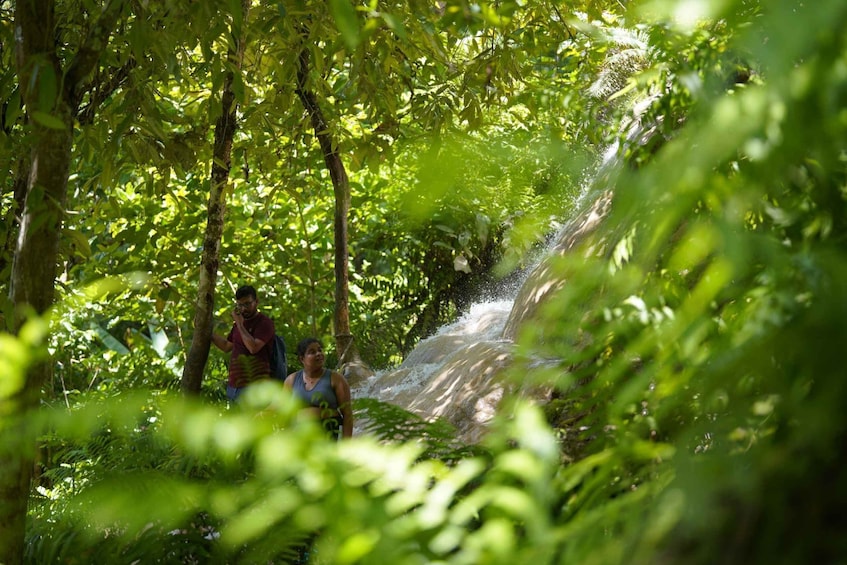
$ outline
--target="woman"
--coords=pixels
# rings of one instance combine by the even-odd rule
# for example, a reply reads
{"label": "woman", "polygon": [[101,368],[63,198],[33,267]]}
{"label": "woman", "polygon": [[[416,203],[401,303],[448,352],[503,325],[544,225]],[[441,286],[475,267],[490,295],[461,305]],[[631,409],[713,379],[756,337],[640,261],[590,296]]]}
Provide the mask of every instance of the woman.
{"label": "woman", "polygon": [[291,391],[306,404],[306,409],[321,421],[324,427],[337,439],[340,431],[341,437],[348,438],[352,437],[353,422],[350,389],[346,380],[340,373],[324,368],[325,358],[322,344],[318,339],[311,337],[302,340],[298,343],[296,353],[303,369],[291,374],[286,378],[285,387]]}

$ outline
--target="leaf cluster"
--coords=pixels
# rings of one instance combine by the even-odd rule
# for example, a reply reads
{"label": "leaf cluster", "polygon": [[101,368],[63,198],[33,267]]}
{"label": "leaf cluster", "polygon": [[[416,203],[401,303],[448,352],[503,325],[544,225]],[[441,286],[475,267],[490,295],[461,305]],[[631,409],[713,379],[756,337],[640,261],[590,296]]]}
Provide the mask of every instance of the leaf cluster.
{"label": "leaf cluster", "polygon": [[[546,264],[564,284],[519,337],[515,375],[523,385],[553,388],[555,401],[542,410],[506,400],[481,450],[454,445],[449,429],[375,402],[360,402],[356,408],[371,433],[342,444],[328,443],[317,428],[299,421],[278,391],[258,388],[243,412],[186,403],[165,393],[130,401],[82,402],[55,412],[42,430],[54,458],[44,477],[53,484],[34,507],[29,547],[32,561],[68,558],[287,561],[308,544],[327,562],[586,563],[841,562],[847,553],[838,518],[846,500],[842,482],[845,388],[839,356],[845,328],[845,55],[843,2],[771,4],[739,0],[697,3],[651,2],[618,17],[593,8],[568,19],[533,6],[522,21],[518,3],[444,3],[440,23],[465,35],[443,38],[433,51],[467,53],[468,69],[404,62],[403,73],[464,80],[468,97],[450,98],[459,83],[449,81],[444,91],[410,90],[408,121],[439,108],[421,128],[439,134],[358,153],[364,164],[390,148],[393,155],[419,157],[423,166],[373,167],[356,178],[354,283],[364,297],[354,311],[384,350],[406,351],[403,336],[413,328],[422,335],[461,307],[449,292],[457,283],[455,258],[494,264],[504,251],[487,251],[485,241],[518,241],[514,249],[528,249],[537,240],[501,226],[520,223],[514,211],[529,210],[526,225],[538,225],[552,201],[565,200],[569,212],[608,188],[614,191],[612,210],[599,231],[570,254]],[[321,328],[328,278],[327,197],[316,180],[316,158],[302,153],[286,162],[272,149],[255,162],[246,136],[240,156],[250,164],[232,210],[241,237],[226,236],[234,267],[225,284],[284,263],[305,291],[272,289],[268,306],[284,315],[290,303],[292,331],[301,332],[299,305],[309,304],[312,328]],[[190,207],[136,202],[127,188],[116,200],[137,214],[91,232],[126,237],[146,251],[136,270],[163,245],[178,266],[159,261],[147,293],[131,293],[123,306],[144,334],[153,312],[172,316],[174,336],[184,331],[188,312],[169,313],[191,290],[179,273],[197,252],[197,240],[153,232],[140,211],[156,215],[175,231],[193,218]],[[362,78],[380,67],[363,55],[382,29],[401,35],[398,20],[333,1],[325,14],[341,22],[331,35],[328,19],[313,24],[316,87],[333,96],[339,117],[352,89],[331,64],[350,51]],[[575,198],[576,173],[562,142],[534,161],[534,149],[550,139],[616,143],[617,167],[602,168],[585,196]],[[28,360],[31,336],[2,341],[14,389]],[[168,177],[166,199],[197,203],[195,185]],[[291,150],[306,137],[278,135],[270,125],[257,138]],[[456,139],[440,130],[447,108],[469,131]],[[106,342],[111,319],[98,308],[90,338]],[[244,96],[271,100],[277,93],[248,84]],[[284,231],[268,220],[267,206],[298,230]],[[510,43],[529,46],[509,59],[485,59],[508,49]],[[273,260],[259,251],[256,235],[275,241]],[[373,110],[362,123],[383,123],[388,103]],[[353,144],[356,123],[343,122],[341,141]],[[495,100],[511,107],[484,113],[479,100]],[[532,59],[532,76],[517,73],[522,56]],[[559,34],[542,35],[542,12]],[[274,176],[278,162],[298,173]],[[140,356],[128,372],[148,370]],[[503,129],[484,125],[495,112]],[[299,32],[294,26],[280,36],[293,41]],[[67,360],[80,360],[82,345]]]}

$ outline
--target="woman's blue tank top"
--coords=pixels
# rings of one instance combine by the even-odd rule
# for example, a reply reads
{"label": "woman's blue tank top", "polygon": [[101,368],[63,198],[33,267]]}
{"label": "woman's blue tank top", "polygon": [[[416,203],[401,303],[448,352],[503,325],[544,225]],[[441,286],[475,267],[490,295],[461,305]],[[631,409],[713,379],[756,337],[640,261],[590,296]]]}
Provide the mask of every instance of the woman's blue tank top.
{"label": "woman's blue tank top", "polygon": [[332,386],[331,369],[326,369],[324,373],[314,387],[310,390],[306,390],[302,369],[296,373],[292,389],[295,395],[310,406],[330,409],[335,413],[338,408],[338,401],[334,390]]}

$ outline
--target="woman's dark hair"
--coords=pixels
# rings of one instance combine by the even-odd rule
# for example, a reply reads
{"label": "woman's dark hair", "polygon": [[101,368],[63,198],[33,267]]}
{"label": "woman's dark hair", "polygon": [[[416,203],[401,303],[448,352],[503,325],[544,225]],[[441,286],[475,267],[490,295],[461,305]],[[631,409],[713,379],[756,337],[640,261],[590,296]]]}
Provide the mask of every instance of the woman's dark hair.
{"label": "woman's dark hair", "polygon": [[323,350],[323,345],[321,341],[314,337],[308,337],[303,339],[297,344],[296,351],[297,357],[299,358],[304,356],[309,346],[313,343],[317,343]]}

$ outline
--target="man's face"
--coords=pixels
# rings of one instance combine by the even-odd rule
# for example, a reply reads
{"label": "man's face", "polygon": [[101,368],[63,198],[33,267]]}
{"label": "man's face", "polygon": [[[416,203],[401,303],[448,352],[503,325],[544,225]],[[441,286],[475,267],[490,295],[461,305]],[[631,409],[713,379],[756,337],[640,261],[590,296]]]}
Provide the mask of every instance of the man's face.
{"label": "man's face", "polygon": [[236,309],[240,311],[243,317],[246,319],[252,318],[257,312],[258,301],[253,296],[247,296],[236,301]]}

